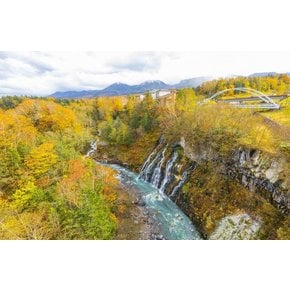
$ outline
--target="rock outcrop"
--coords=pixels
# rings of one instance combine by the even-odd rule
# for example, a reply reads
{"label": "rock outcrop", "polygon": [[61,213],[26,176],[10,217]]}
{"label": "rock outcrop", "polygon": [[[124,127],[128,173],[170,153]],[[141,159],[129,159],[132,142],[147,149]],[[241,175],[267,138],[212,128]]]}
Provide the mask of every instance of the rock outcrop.
{"label": "rock outcrop", "polygon": [[287,163],[283,158],[273,157],[266,154],[258,150],[254,150],[241,148],[233,153],[232,155],[225,158],[220,157],[218,153],[208,146],[191,146],[187,144],[184,138],[181,138],[180,144],[183,148],[186,156],[199,164],[206,162],[211,161],[216,163],[221,172],[240,182],[245,187],[251,191],[263,195],[268,201],[279,209],[285,214],[288,215],[290,211],[290,178],[287,174]]}
{"label": "rock outcrop", "polygon": [[227,216],[221,220],[218,226],[209,238],[211,240],[216,240],[220,239],[225,240],[246,240],[255,239],[258,231],[260,227],[260,222],[252,218],[247,214],[239,214],[237,215]]}

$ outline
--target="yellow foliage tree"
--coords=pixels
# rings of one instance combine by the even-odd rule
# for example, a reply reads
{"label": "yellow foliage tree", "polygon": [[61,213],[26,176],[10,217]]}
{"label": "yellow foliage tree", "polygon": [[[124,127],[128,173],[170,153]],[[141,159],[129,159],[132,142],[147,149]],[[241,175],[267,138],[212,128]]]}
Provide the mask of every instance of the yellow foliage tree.
{"label": "yellow foliage tree", "polygon": [[80,126],[76,120],[75,113],[70,109],[64,107],[50,100],[37,100],[27,99],[20,104],[16,109],[16,114],[25,116],[30,119],[37,128],[41,131],[51,131],[62,132],[67,129],[73,129],[79,132]]}
{"label": "yellow foliage tree", "polygon": [[32,174],[36,177],[38,177],[49,171],[49,169],[53,167],[57,162],[57,156],[55,153],[54,148],[54,144],[52,143],[43,143],[38,147],[32,150],[29,155],[25,158],[25,164],[26,166]]}

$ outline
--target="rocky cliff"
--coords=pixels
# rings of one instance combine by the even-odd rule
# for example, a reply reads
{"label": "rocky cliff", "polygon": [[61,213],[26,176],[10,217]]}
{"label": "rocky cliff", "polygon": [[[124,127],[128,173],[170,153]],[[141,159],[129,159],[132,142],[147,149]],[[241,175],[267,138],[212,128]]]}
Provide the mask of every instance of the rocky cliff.
{"label": "rocky cliff", "polygon": [[289,162],[281,157],[273,156],[260,151],[241,148],[230,153],[222,154],[207,144],[190,144],[183,138],[178,141],[170,141],[162,137],[160,139],[145,147],[141,139],[135,146],[124,148],[113,148],[107,145],[98,147],[98,159],[121,164],[139,173],[141,177],[166,194],[178,205],[197,227],[204,238],[213,239],[282,239],[290,237],[289,226],[289,173]]}
{"label": "rocky cliff", "polygon": [[282,213],[288,215],[290,211],[290,178],[287,174],[289,171],[289,165],[284,158],[270,156],[258,150],[254,150],[241,148],[225,158],[220,156],[217,152],[206,146],[195,146],[187,144],[184,138],[182,138],[180,144],[183,148],[186,156],[199,164],[202,164],[209,161],[215,163],[220,172],[238,181],[246,188],[253,192],[260,194],[268,200],[272,204],[281,210]]}

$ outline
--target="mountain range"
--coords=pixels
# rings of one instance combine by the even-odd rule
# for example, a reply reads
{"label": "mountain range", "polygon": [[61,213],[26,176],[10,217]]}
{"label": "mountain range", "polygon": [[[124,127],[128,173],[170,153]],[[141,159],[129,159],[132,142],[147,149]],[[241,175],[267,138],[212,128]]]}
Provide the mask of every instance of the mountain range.
{"label": "mountain range", "polygon": [[[58,98],[76,98],[89,97],[108,96],[125,95],[132,94],[143,93],[149,90],[170,89],[176,89],[190,87],[194,88],[200,85],[206,81],[213,80],[213,77],[197,77],[193,78],[187,79],[182,80],[178,83],[171,85],[159,80],[147,81],[142,83],[138,85],[130,85],[122,83],[115,83],[103,89],[97,90],[70,91],[63,92],[58,91],[50,95],[50,96]],[[280,74],[275,72],[260,72],[249,75],[248,77],[259,77],[274,76]],[[289,75],[290,73],[285,73]]]}
{"label": "mountain range", "polygon": [[189,87],[196,87],[200,85],[204,82],[213,79],[210,77],[198,77],[182,80],[179,83],[171,85],[165,83],[159,80],[149,81],[144,82],[138,85],[130,85],[122,83],[115,83],[103,89],[99,90],[94,90],[72,91],[66,91],[64,92],[58,91],[50,95],[50,96],[58,98],[71,98],[90,97],[107,96],[126,95],[131,94],[142,93],[149,90],[160,89],[175,89]]}

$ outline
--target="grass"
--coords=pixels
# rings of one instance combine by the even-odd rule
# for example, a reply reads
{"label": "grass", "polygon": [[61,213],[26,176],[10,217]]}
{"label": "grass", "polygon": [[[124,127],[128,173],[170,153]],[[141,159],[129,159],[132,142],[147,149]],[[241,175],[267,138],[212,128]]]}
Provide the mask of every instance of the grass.
{"label": "grass", "polygon": [[290,97],[289,97],[286,99],[282,100],[279,104],[281,105],[281,109],[280,110],[270,111],[262,113],[265,117],[269,118],[274,121],[284,126],[290,127]]}

